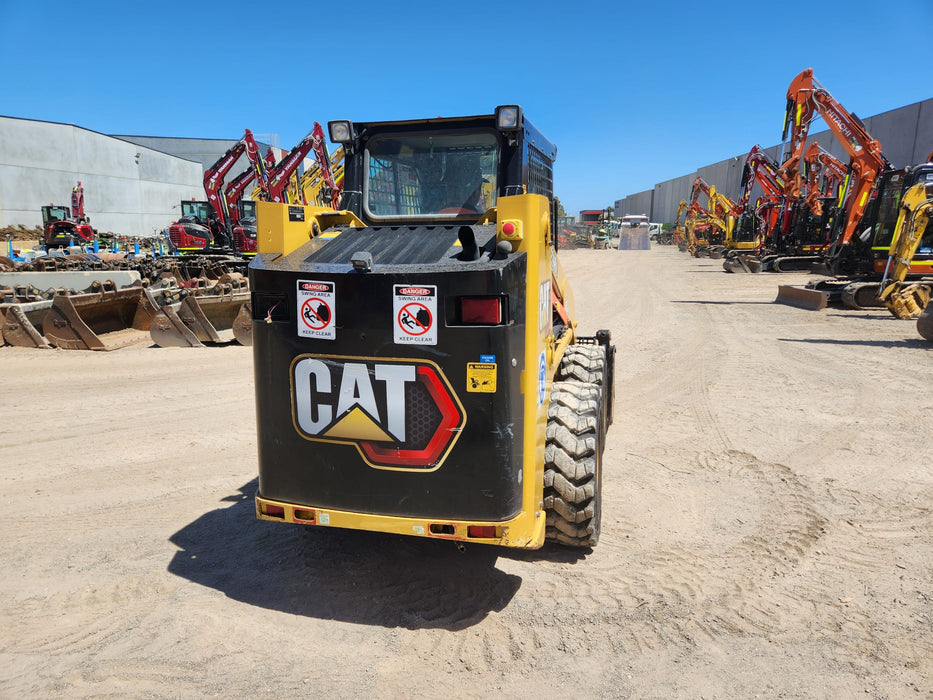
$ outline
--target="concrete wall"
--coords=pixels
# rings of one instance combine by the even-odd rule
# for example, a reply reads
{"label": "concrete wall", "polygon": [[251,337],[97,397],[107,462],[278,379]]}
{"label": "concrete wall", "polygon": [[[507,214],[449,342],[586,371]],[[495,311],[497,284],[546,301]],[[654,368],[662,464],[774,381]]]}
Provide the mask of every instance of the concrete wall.
{"label": "concrete wall", "polygon": [[[115,137],[185,159],[200,162],[204,170],[213,166],[215,162],[237,143],[237,139],[207,139],[141,136],[117,135]],[[246,156],[242,154],[228,172],[224,182],[228,182],[251,166]],[[262,154],[271,148],[278,163],[290,152],[257,139],[257,143]],[[304,158],[299,169],[299,175],[317,162],[312,158]],[[248,188],[244,194],[245,199],[252,199],[253,188]],[[204,199],[203,191],[199,198]]]}
{"label": "concrete wall", "polygon": [[626,215],[637,215],[642,214],[649,215],[652,210],[654,193],[653,189],[646,191],[629,195],[622,200],[616,201],[614,207],[614,215],[618,217]]}
{"label": "concrete wall", "polygon": [[[884,153],[896,169],[925,162],[933,147],[933,98],[863,119],[863,123],[872,137],[880,142]],[[680,199],[689,199],[691,185],[697,175],[732,199],[737,199],[741,194],[741,176],[747,151],[719,162],[703,166],[695,172],[655,184],[650,219],[659,222],[673,222]],[[809,133],[808,142],[816,141],[826,150],[844,163],[848,163],[849,156],[830,130]],[[631,210],[630,205],[642,206],[645,193],[635,193],[616,201],[616,210],[623,209],[625,213],[645,213]],[[778,163],[782,161],[781,144],[762,148]],[[755,199],[761,192],[757,185],[750,196]]]}
{"label": "concrete wall", "polygon": [[41,207],[51,203],[69,206],[72,188],[81,180],[85,194],[85,208],[93,227],[100,231],[132,236],[149,235],[162,230],[177,217],[180,200],[193,197],[204,199],[202,163],[183,159],[149,148],[72,125],[4,117],[0,117],[0,226],[41,226]]}

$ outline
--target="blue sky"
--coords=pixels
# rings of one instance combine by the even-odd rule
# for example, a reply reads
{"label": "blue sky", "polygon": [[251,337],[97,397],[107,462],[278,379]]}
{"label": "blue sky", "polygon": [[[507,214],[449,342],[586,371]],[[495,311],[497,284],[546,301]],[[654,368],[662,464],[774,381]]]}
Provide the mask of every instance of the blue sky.
{"label": "blue sky", "polygon": [[816,78],[850,111],[865,117],[933,97],[933,80],[929,77],[933,0],[907,0],[894,8],[877,0],[840,3],[700,2],[492,2],[477,0],[457,4],[427,1],[332,3],[159,2],[137,3],[0,0],[0,40],[6,63],[0,74],[0,115],[75,124],[101,133],[237,139],[246,127],[258,134],[278,134],[280,146],[289,150],[318,122],[341,118],[361,121],[491,113],[497,104],[522,104],[527,117],[558,147],[554,189],[569,213],[611,205],[615,200],[722,159],[780,142],[787,84],[803,69],[812,66]]}

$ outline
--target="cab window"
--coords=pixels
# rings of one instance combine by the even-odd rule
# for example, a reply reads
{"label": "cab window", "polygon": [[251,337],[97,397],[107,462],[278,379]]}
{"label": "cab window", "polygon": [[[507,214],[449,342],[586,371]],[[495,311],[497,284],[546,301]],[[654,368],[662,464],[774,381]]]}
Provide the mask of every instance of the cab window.
{"label": "cab window", "polygon": [[377,136],[369,140],[366,149],[366,170],[364,180],[364,210],[373,219],[458,219],[475,219],[496,203],[496,176],[498,165],[498,137],[490,131],[466,134],[432,135]]}

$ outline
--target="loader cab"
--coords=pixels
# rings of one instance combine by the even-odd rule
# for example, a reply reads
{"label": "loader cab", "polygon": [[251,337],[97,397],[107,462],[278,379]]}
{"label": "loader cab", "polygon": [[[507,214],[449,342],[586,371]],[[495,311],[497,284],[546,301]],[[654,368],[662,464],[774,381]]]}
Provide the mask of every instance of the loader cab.
{"label": "loader cab", "polygon": [[472,117],[373,123],[329,122],[331,140],[345,148],[345,177],[340,208],[351,211],[368,225],[449,224],[476,222],[485,212],[495,207],[498,197],[525,193],[542,194],[551,199],[553,194],[552,164],[557,150],[523,115],[520,106],[497,107],[496,114]]}

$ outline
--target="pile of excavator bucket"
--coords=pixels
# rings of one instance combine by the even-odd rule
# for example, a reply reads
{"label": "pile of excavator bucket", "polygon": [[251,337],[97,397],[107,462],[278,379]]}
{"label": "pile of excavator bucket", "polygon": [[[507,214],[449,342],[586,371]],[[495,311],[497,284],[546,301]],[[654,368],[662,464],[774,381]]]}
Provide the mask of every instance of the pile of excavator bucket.
{"label": "pile of excavator bucket", "polygon": [[238,342],[243,345],[251,345],[250,298],[244,260],[219,256],[143,256],[76,254],[39,258],[25,263],[0,256],[0,343],[20,347],[108,351],[146,342],[161,347],[199,347],[209,344]]}

